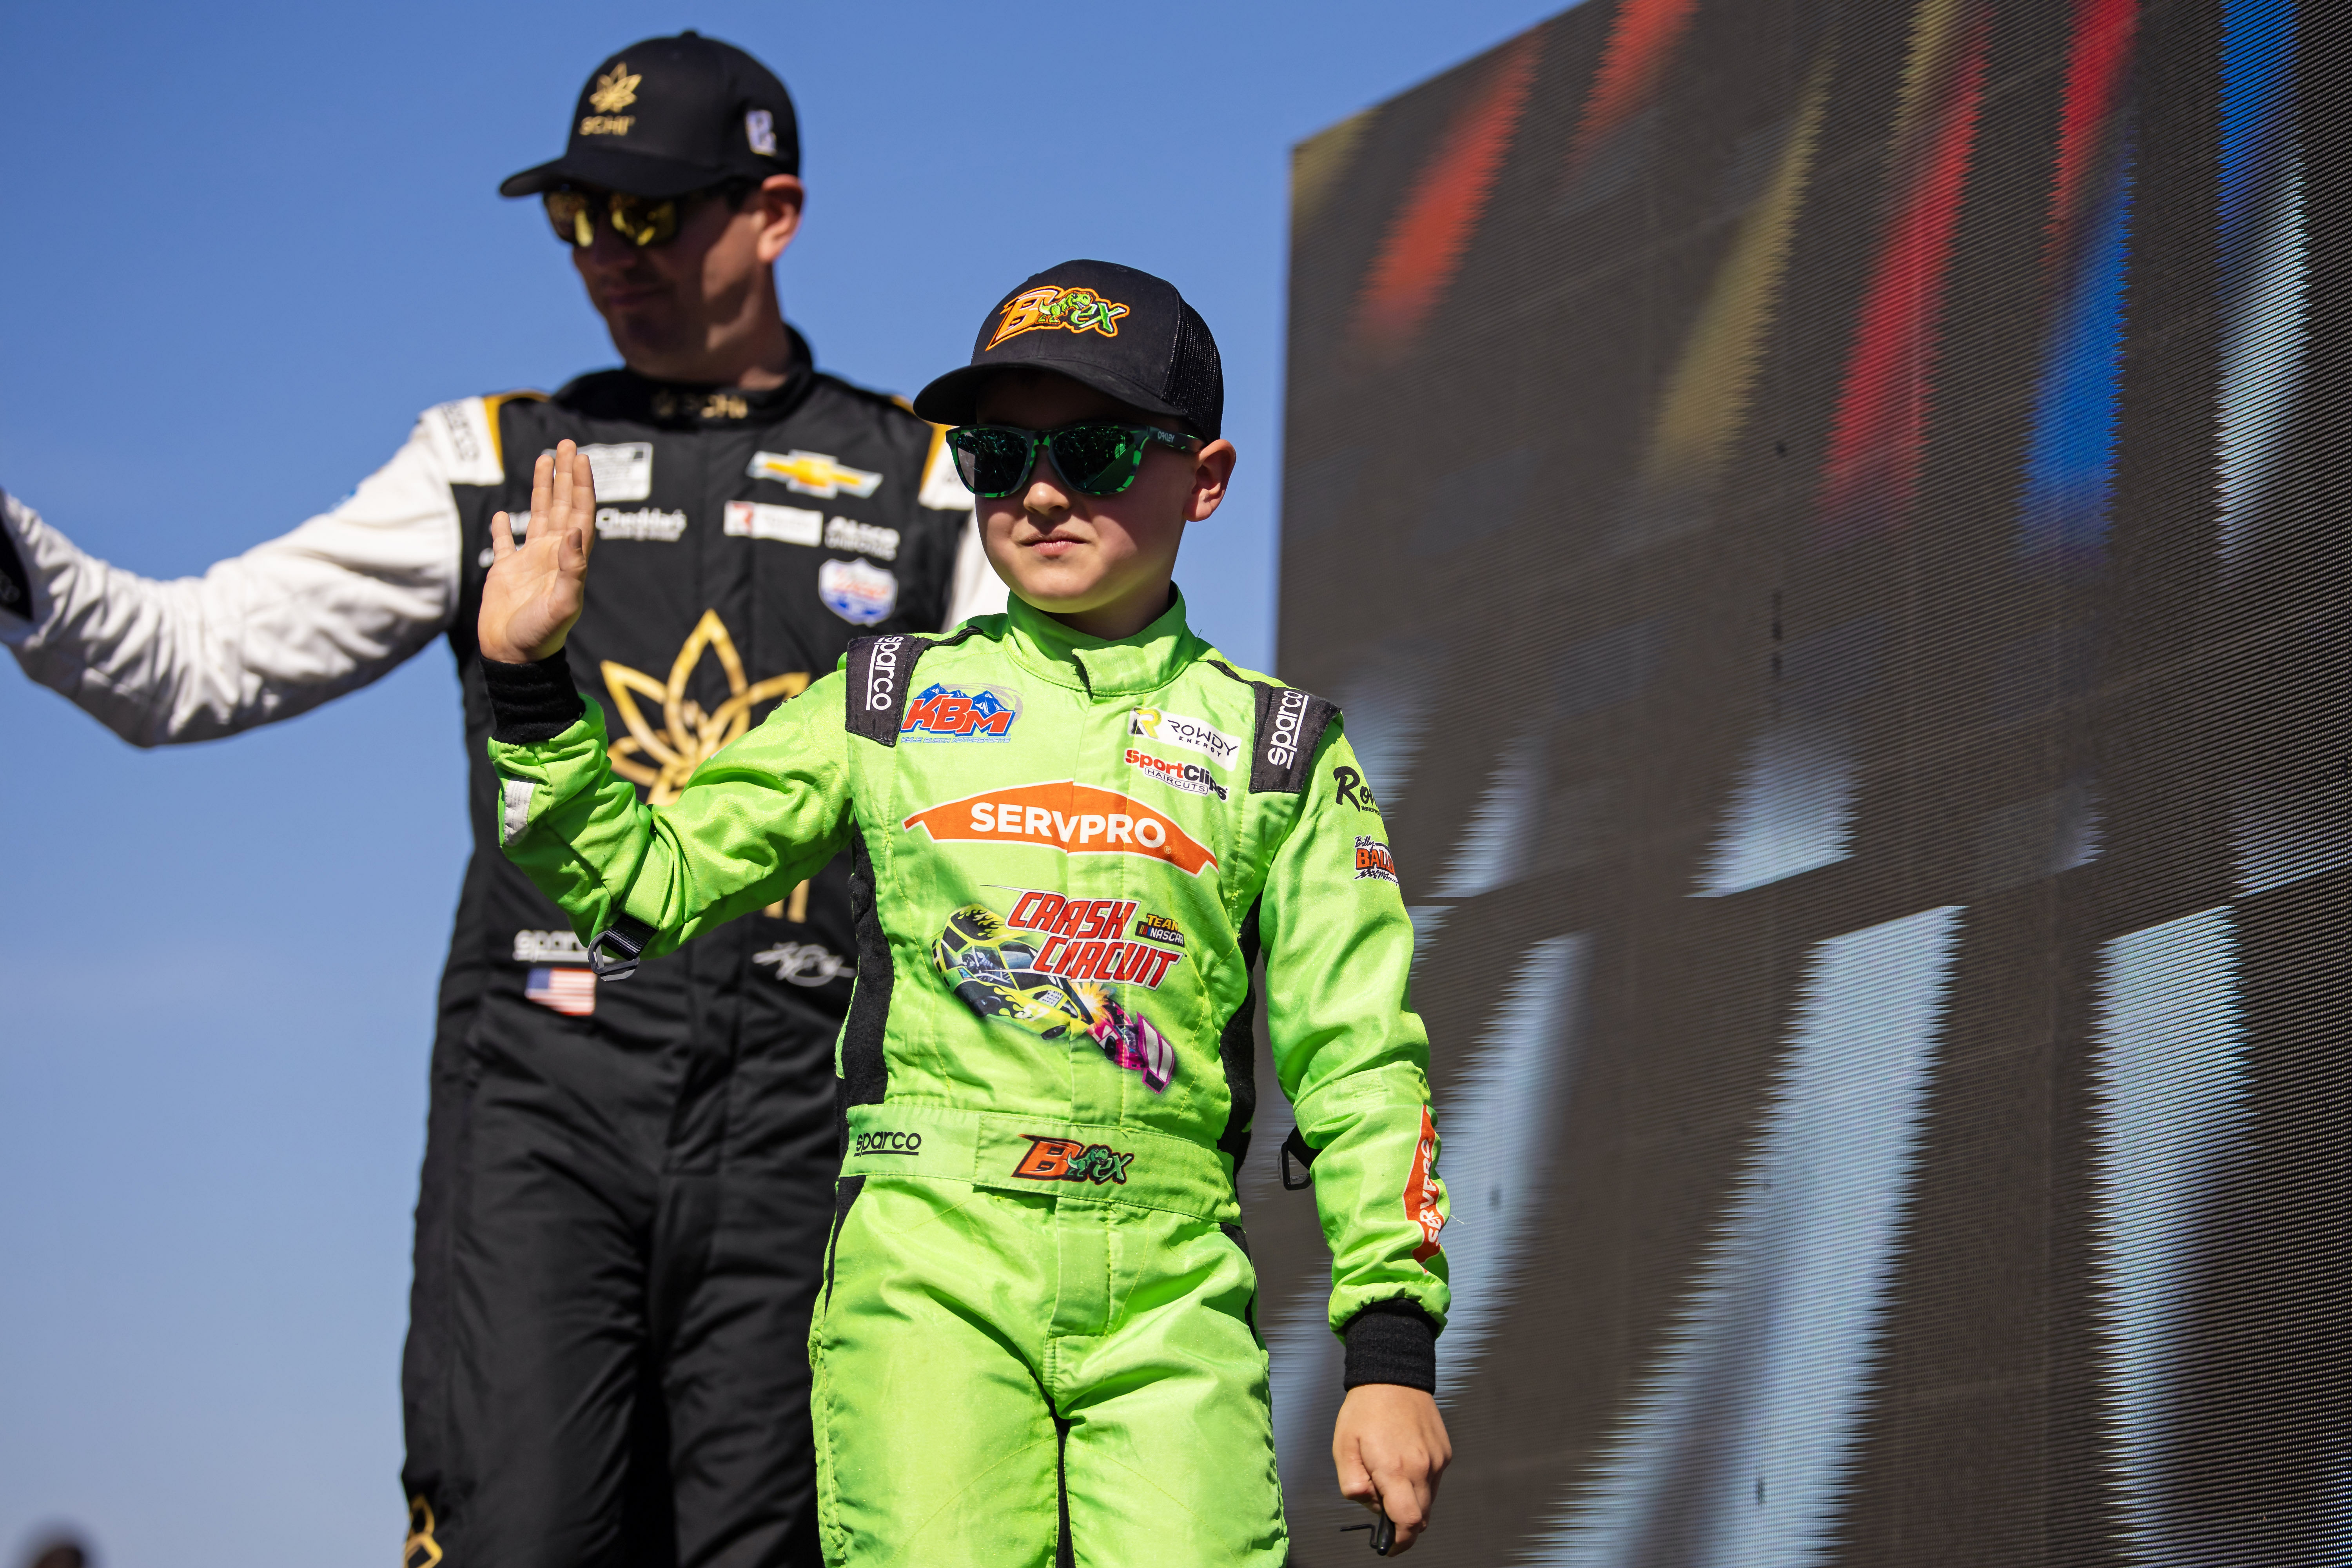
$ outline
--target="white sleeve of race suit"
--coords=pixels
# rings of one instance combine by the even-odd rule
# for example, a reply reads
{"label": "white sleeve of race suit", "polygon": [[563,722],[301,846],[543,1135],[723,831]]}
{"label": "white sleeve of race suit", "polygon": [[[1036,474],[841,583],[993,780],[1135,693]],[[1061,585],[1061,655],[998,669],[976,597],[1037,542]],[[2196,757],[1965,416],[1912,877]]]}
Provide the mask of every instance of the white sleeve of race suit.
{"label": "white sleeve of race suit", "polygon": [[0,521],[28,579],[31,605],[0,605],[0,636],[28,676],[68,698],[132,744],[145,746],[215,738],[295,715],[380,678],[447,629],[460,594],[461,527],[451,482],[490,483],[502,477],[488,406],[478,397],[429,409],[400,451],[335,509],[194,577],[164,582],[139,576],[83,552],[15,497],[0,495]]}
{"label": "white sleeve of race suit", "polygon": [[961,480],[944,443],[935,438],[919,496],[920,504],[934,510],[961,513],[962,522],[951,584],[949,613],[941,630],[951,632],[971,616],[1003,613],[1007,607],[1008,590],[989,563],[978,531],[975,499]]}

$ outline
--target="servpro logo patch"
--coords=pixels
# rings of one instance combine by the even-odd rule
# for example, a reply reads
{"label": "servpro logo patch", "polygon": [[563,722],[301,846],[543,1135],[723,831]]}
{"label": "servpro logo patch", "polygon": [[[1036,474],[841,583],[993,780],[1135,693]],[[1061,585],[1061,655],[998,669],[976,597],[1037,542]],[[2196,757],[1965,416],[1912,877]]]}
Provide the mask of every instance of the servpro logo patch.
{"label": "servpro logo patch", "polygon": [[1121,794],[1069,780],[986,792],[929,808],[904,819],[903,829],[925,828],[935,841],[1013,842],[1038,845],[1069,854],[1127,854],[1164,861],[1193,876],[1216,864],[1215,856],[1166,816]]}
{"label": "servpro logo patch", "polygon": [[1420,1132],[1403,1195],[1405,1215],[1421,1229],[1423,1239],[1412,1254],[1416,1262],[1424,1263],[1441,1249],[1440,1236],[1447,1219],[1441,1207],[1444,1187],[1434,1170],[1437,1145],[1433,1124],[1427,1106],[1423,1107]]}

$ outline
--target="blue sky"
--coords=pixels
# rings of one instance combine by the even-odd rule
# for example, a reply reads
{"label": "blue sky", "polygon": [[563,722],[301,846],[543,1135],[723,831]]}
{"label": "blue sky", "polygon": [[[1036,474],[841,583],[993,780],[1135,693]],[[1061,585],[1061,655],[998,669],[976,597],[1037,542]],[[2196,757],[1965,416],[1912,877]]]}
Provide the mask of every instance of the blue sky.
{"label": "blue sky", "polygon": [[[1072,254],[1134,262],[1175,279],[1218,331],[1228,373],[1228,431],[1244,453],[1234,500],[1189,542],[1183,580],[1203,629],[1247,664],[1271,659],[1287,153],[1290,143],[1562,9],[1559,0],[1349,0],[1349,4],[1032,6],[986,5],[11,5],[0,16],[10,96],[0,175],[9,222],[0,254],[0,481],[92,552],[152,575],[187,574],[329,506],[393,452],[423,406],[472,392],[553,384],[614,358],[557,246],[532,207],[494,196],[499,177],[555,153],[576,87],[600,57],[638,37],[689,26],[752,48],[782,74],[801,107],[809,223],[780,269],[786,306],[829,370],[901,392],[961,358],[979,314],[1010,281]],[[438,645],[374,688],[269,732],[144,754],[0,667],[0,1553],[47,1520],[83,1526],[111,1566],[308,1568],[389,1562],[401,1525],[397,1384],[432,992],[464,856],[461,736],[450,659]]]}

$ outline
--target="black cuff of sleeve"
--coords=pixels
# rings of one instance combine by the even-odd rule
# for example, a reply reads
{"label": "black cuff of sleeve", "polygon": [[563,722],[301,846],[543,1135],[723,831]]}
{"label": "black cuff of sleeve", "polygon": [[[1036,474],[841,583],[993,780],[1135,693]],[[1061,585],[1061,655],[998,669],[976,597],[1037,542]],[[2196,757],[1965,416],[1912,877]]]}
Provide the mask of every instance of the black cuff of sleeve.
{"label": "black cuff of sleeve", "polygon": [[1393,1384],[1434,1394],[1436,1325],[1418,1305],[1403,1298],[1370,1303],[1358,1312],[1346,1327],[1344,1386],[1349,1390],[1365,1384]]}
{"label": "black cuff of sleeve", "polygon": [[29,621],[33,615],[33,598],[29,578],[11,531],[4,522],[0,522],[0,611]]}
{"label": "black cuff of sleeve", "polygon": [[506,663],[483,658],[480,662],[492,714],[491,735],[501,743],[530,746],[549,741],[581,719],[585,707],[574,685],[564,649],[546,658],[528,663]]}

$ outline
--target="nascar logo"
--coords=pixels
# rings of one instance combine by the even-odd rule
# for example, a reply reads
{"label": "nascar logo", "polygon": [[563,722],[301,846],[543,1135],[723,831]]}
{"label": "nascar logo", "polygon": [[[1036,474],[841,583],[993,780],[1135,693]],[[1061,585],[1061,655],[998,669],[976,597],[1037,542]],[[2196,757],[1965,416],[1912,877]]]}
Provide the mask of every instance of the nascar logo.
{"label": "nascar logo", "polygon": [[756,451],[746,468],[748,477],[779,481],[796,492],[829,499],[843,493],[862,498],[873,495],[884,479],[881,474],[848,468],[829,455],[794,449],[784,454]]}
{"label": "nascar logo", "polygon": [[934,806],[910,816],[901,823],[906,831],[920,826],[936,841],[1019,842],[1055,849],[1066,854],[1125,854],[1160,860],[1195,876],[1217,861],[1213,853],[1162,814],[1119,793],[1066,780],[986,792]]}

